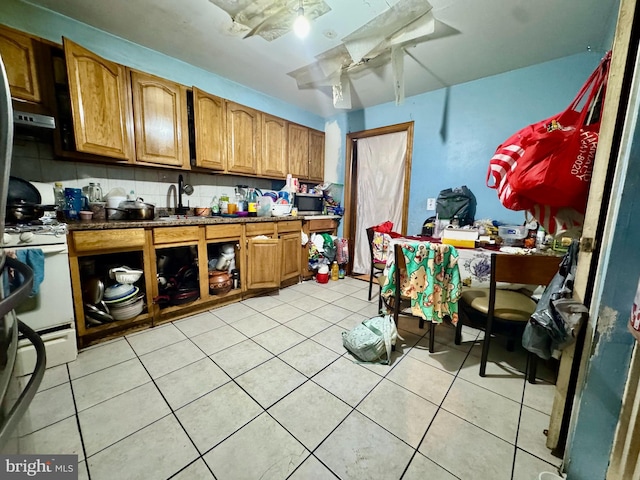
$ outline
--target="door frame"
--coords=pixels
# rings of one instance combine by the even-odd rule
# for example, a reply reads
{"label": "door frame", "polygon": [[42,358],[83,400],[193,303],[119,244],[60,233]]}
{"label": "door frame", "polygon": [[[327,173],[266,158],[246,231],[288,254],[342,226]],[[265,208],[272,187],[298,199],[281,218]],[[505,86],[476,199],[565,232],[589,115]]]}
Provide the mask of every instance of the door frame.
{"label": "door frame", "polygon": [[[353,159],[354,140],[407,131],[405,162],[404,185],[403,184],[404,196],[402,210],[402,223],[399,234],[406,234],[410,188],[414,126],[414,121],[346,134],[345,180],[344,195],[345,213],[343,217],[343,236],[348,240],[349,251],[354,252],[355,245],[357,210],[357,160]],[[348,274],[352,272],[354,254],[350,254],[347,270]]]}

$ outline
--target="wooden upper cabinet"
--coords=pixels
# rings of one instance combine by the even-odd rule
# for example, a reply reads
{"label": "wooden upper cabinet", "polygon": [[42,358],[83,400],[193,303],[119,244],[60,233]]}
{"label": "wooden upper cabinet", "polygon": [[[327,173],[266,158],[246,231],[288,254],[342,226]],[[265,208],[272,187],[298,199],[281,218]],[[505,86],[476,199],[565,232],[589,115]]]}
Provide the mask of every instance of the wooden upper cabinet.
{"label": "wooden upper cabinet", "polygon": [[36,51],[37,45],[35,40],[27,35],[5,27],[0,27],[0,54],[4,62],[12,97],[23,100],[38,103],[42,102],[38,78],[38,67]]}
{"label": "wooden upper cabinet", "polygon": [[89,153],[122,160],[132,161],[134,153],[131,95],[129,80],[125,67],[116,63],[108,61],[83,48],[67,39],[63,39],[71,102],[76,148],[79,152]]}
{"label": "wooden upper cabinet", "polygon": [[321,184],[324,180],[325,146],[325,136],[324,132],[313,130],[309,130],[309,180],[315,181]]}
{"label": "wooden upper cabinet", "polygon": [[231,102],[226,102],[227,108],[227,172],[257,175],[257,165],[261,150],[261,145],[260,112],[245,106]]}
{"label": "wooden upper cabinet", "polygon": [[131,80],[133,96],[136,154],[136,162],[178,167],[188,169],[190,165],[189,161],[188,132],[186,88],[182,85],[148,74],[136,71],[131,71]]}
{"label": "wooden upper cabinet", "polygon": [[226,111],[224,99],[209,94],[194,87],[193,92],[196,158],[196,166],[214,170],[224,171],[226,167]]}
{"label": "wooden upper cabinet", "polygon": [[289,172],[293,177],[306,180],[309,176],[309,128],[289,122],[288,127],[288,142]]}
{"label": "wooden upper cabinet", "polygon": [[259,174],[265,176],[276,178],[286,178],[288,169],[287,154],[287,122],[283,119],[266,114],[263,114],[262,129],[262,157],[259,163]]}

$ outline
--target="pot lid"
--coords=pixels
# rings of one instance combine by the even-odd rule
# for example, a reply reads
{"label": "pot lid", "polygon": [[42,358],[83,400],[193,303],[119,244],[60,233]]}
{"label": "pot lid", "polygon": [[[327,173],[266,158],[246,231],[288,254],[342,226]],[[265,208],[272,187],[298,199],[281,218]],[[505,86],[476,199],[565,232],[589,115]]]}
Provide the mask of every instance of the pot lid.
{"label": "pot lid", "polygon": [[151,204],[146,203],[141,199],[137,199],[135,200],[125,200],[123,201],[119,204],[119,208],[125,209],[127,208],[132,209],[136,209],[149,208],[154,206]]}

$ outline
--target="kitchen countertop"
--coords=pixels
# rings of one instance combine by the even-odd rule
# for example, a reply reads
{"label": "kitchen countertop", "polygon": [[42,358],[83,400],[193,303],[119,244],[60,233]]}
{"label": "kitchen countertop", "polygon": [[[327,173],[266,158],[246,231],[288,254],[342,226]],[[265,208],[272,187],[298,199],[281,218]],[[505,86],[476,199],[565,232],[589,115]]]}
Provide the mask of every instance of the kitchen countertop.
{"label": "kitchen countertop", "polygon": [[336,215],[292,216],[273,217],[234,217],[212,216],[208,217],[194,216],[178,216],[173,215],[168,217],[159,217],[153,220],[140,221],[132,220],[86,221],[67,221],[68,231],[93,230],[118,229],[149,227],[161,227],[195,225],[209,225],[247,223],[294,221],[299,220],[334,219],[340,219],[343,217]]}

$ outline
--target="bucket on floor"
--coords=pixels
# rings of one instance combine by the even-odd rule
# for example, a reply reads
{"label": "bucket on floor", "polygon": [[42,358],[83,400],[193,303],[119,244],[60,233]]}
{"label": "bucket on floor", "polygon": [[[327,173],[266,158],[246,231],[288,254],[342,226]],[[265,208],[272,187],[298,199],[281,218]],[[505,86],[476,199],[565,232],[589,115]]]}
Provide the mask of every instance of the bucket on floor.
{"label": "bucket on floor", "polygon": [[564,480],[564,478],[556,473],[554,472],[541,472],[539,475],[538,480]]}

